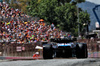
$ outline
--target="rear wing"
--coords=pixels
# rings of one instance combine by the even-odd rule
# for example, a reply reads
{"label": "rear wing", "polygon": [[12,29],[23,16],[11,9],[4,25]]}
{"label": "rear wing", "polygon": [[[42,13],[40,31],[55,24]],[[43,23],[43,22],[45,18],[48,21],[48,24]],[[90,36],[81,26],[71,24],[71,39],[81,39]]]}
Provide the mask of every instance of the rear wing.
{"label": "rear wing", "polygon": [[68,43],[72,42],[77,41],[77,38],[71,38],[73,39],[69,38],[70,39],[66,38],[53,38],[49,41],[51,42],[62,43]]}

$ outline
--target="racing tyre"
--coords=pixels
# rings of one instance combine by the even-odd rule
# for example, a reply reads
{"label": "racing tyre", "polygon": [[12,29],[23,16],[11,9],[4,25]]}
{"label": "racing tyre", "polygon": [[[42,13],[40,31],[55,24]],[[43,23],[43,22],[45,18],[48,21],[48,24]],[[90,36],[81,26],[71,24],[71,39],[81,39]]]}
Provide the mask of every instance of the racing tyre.
{"label": "racing tyre", "polygon": [[85,43],[79,43],[81,44],[77,44],[76,47],[76,57],[79,58],[87,58],[88,57],[87,46]]}
{"label": "racing tyre", "polygon": [[53,59],[53,49],[51,44],[45,44],[47,45],[43,45],[43,58],[46,59]]}

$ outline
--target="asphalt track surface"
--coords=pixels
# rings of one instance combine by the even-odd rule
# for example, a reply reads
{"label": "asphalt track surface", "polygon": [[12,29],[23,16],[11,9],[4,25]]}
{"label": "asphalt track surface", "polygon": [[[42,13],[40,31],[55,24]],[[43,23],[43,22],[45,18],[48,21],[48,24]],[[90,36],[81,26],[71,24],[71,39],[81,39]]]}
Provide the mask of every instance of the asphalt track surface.
{"label": "asphalt track surface", "polygon": [[89,59],[54,59],[42,60],[44,59],[40,60],[20,60],[14,61],[4,60],[0,60],[0,66],[100,66],[100,60],[98,59],[93,59],[87,58]]}

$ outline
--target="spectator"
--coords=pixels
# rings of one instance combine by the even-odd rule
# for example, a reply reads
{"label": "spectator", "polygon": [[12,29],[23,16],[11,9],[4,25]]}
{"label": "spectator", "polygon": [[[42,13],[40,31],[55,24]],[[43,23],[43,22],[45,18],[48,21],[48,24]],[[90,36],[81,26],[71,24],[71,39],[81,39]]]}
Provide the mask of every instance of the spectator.
{"label": "spectator", "polygon": [[51,29],[53,30],[54,26],[53,22],[51,25]]}
{"label": "spectator", "polygon": [[53,38],[61,38],[59,37],[63,36],[63,32],[56,28],[53,23],[51,25],[47,25],[44,21],[40,22],[37,21],[32,19],[31,17],[27,15],[22,13],[22,12],[19,11],[19,9],[16,9],[9,7],[9,5],[5,2],[1,3],[0,4],[0,19],[2,19],[0,22],[0,39],[8,42],[9,41],[16,41],[18,43],[28,43],[42,41],[50,41],[48,40],[52,37]]}

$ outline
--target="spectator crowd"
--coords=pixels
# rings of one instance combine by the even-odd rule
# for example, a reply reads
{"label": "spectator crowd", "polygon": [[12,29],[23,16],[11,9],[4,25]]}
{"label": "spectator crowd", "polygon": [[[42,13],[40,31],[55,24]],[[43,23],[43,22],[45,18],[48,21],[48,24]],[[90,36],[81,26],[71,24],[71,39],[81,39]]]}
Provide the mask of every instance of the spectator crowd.
{"label": "spectator crowd", "polygon": [[[18,43],[28,43],[40,41],[50,41],[50,38],[59,38],[67,34],[61,31],[57,28],[55,26],[53,23],[50,25],[46,24],[46,22],[40,20],[36,21],[38,20],[34,20],[31,18],[30,20],[30,16],[27,15],[23,13],[18,9],[15,9],[9,6],[10,5],[5,2],[1,3],[0,4],[0,40],[2,40],[6,42],[12,41],[14,42],[16,41]],[[69,34],[68,36],[70,36]]]}

